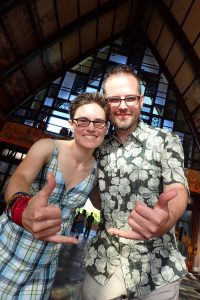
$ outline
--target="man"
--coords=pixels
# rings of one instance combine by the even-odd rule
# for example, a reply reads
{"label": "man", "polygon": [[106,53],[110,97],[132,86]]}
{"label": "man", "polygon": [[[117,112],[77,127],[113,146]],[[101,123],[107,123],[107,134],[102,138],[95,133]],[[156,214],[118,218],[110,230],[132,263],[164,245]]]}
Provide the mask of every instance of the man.
{"label": "man", "polygon": [[177,136],[163,130],[146,125],[139,119],[145,96],[141,96],[140,82],[128,66],[118,66],[111,70],[104,81],[103,86],[110,108],[110,120],[116,131],[105,140],[98,153],[99,185],[101,200],[102,219],[106,230],[100,231],[97,236],[91,243],[86,253],[86,266],[87,272],[82,289],[82,300],[94,300],[123,299],[123,295],[131,299],[146,299],[150,300],[171,299],[178,299],[180,278],[186,274],[186,268],[183,259],[177,249],[174,231],[174,225],[183,213],[186,207],[188,197],[186,180],[183,169],[183,151]]}
{"label": "man", "polygon": [[84,237],[87,237],[88,239],[91,229],[92,225],[94,221],[93,212],[91,212],[91,213],[87,218],[86,223],[86,227],[84,233]]}
{"label": "man", "polygon": [[[113,68],[105,79],[103,86],[110,108],[110,120],[115,128],[115,133],[108,136],[98,152],[99,184],[103,225],[106,230],[100,230],[86,251],[86,266],[87,272],[81,292],[83,300],[99,300],[122,299],[126,298],[131,299],[159,300],[164,299],[178,299],[180,279],[187,273],[184,261],[177,248],[174,231],[174,225],[183,213],[186,207],[188,198],[187,184],[183,168],[183,154],[181,144],[176,136],[162,129],[154,128],[143,123],[139,119],[145,96],[141,96],[140,82],[129,67],[123,65]],[[62,222],[60,215],[51,212],[50,207],[46,207],[46,217],[41,218],[40,210],[40,222],[33,214],[33,210],[38,211],[38,203],[32,206],[32,211],[23,212],[23,225],[30,230],[35,237],[65,242],[65,237],[58,237],[54,228]],[[98,200],[98,193],[96,189],[93,199]]]}

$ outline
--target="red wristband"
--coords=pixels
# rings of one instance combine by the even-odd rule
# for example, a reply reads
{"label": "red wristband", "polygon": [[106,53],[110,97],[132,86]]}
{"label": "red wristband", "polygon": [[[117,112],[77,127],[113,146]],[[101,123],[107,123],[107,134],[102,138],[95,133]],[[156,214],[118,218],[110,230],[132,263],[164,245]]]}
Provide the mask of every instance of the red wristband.
{"label": "red wristband", "polygon": [[17,200],[13,205],[11,208],[11,217],[12,221],[19,225],[23,227],[22,222],[22,215],[25,209],[28,204],[28,202],[30,199],[30,197],[24,196],[23,196]]}
{"label": "red wristband", "polygon": [[[23,227],[22,220],[22,215],[25,209],[28,204],[28,202],[31,198],[31,196],[27,194],[28,195],[20,195],[18,199],[15,199],[14,203],[10,205],[8,203],[9,209],[10,217],[12,221],[22,227]],[[14,198],[13,196],[12,198]]]}

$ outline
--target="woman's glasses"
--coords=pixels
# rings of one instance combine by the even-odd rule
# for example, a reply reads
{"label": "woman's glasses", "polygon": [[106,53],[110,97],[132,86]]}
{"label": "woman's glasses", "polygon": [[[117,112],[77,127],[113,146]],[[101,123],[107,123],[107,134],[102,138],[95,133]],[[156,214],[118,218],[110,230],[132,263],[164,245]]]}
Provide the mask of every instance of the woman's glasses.
{"label": "woman's glasses", "polygon": [[79,117],[81,118],[74,118],[73,121],[76,121],[78,126],[82,127],[86,127],[89,126],[90,123],[93,123],[93,126],[96,128],[102,129],[105,128],[107,122],[103,120],[99,119],[97,119],[93,121],[92,121],[87,118]]}

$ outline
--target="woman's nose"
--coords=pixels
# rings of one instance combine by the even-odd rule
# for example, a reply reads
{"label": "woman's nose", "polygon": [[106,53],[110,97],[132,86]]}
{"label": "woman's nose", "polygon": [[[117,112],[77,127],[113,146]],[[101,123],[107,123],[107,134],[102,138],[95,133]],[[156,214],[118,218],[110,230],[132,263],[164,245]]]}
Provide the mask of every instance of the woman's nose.
{"label": "woman's nose", "polygon": [[95,130],[95,127],[93,122],[89,122],[91,123],[86,127],[90,130]]}

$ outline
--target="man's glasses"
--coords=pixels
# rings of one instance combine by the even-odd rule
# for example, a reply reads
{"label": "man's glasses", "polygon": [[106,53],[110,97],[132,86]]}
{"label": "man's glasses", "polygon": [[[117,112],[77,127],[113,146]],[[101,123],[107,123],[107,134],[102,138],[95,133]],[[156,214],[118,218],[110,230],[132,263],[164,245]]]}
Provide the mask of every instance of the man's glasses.
{"label": "man's glasses", "polygon": [[139,101],[141,97],[142,96],[131,95],[130,96],[122,97],[117,96],[107,97],[106,99],[112,107],[113,106],[120,106],[121,102],[121,101],[125,101],[126,105],[129,106],[134,106],[138,105]]}
{"label": "man's glasses", "polygon": [[74,118],[73,121],[76,121],[78,126],[82,127],[86,127],[89,126],[90,123],[93,123],[94,127],[97,128],[101,129],[105,128],[106,124],[106,121],[99,119],[95,119],[97,120],[92,121],[87,118],[79,117],[81,118]]}

